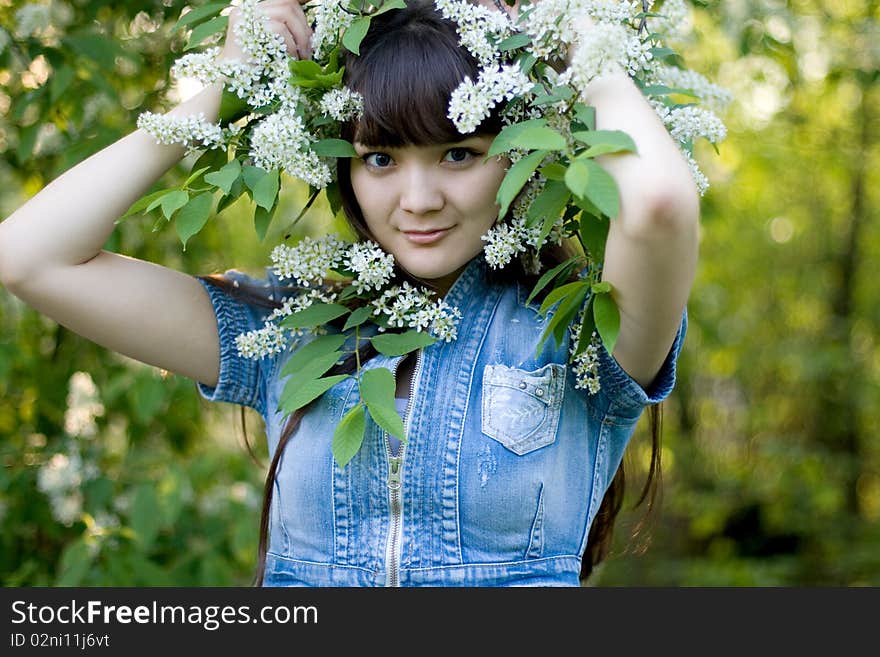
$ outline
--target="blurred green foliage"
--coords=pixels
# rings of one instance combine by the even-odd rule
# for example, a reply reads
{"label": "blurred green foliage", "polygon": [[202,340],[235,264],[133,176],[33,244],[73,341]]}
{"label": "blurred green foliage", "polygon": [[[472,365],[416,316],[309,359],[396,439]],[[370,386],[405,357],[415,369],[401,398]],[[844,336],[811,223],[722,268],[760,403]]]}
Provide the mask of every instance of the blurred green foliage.
{"label": "blurred green foliage", "polygon": [[[703,200],[701,262],[689,308],[690,325],[674,394],[664,405],[663,493],[644,531],[629,541],[643,509],[622,512],[613,553],[590,581],[590,585],[763,586],[880,584],[880,446],[873,432],[880,417],[880,286],[871,265],[878,257],[878,70],[880,66],[880,21],[876,1],[703,1],[693,13],[694,31],[678,46],[691,67],[731,90],[736,98],[724,118],[730,134],[718,151],[697,152],[712,185]],[[0,585],[249,585],[253,571],[266,452],[260,419],[247,410],[248,433],[261,463],[255,465],[244,446],[235,408],[201,401],[192,382],[110,353],[41,316],[0,288]],[[0,4],[0,212],[3,218],[63,171],[132,130],[139,112],[169,110],[180,92],[167,73],[185,46],[185,35],[170,32],[186,3],[177,0],[107,3],[101,1],[28,3],[8,0]],[[265,240],[256,239],[250,202],[244,199],[221,212],[182,250],[175,232],[153,213],[121,221],[106,248],[196,274],[238,268],[258,274],[307,196],[289,180]],[[630,501],[640,488],[650,453],[644,417],[627,461]],[[344,229],[317,203],[297,227],[297,235]],[[168,173],[156,189],[184,180],[192,157]]]}

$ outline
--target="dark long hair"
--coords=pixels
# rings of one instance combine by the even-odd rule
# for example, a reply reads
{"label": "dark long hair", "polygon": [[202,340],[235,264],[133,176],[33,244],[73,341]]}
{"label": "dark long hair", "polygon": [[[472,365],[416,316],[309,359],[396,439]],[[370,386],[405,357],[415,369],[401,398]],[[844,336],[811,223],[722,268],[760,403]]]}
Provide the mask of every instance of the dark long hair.
{"label": "dark long hair", "polygon": [[[364,113],[359,120],[342,125],[342,137],[351,142],[355,140],[377,146],[427,145],[459,142],[463,138],[446,114],[450,94],[466,76],[476,80],[480,65],[459,43],[455,24],[443,19],[430,0],[408,0],[406,9],[392,10],[373,18],[370,29],[360,45],[360,56],[345,55],[345,84],[364,96]],[[625,484],[624,467],[621,463],[593,521],[582,561],[581,579],[585,580],[609,553],[615,521],[623,505]],[[282,431],[266,476],[259,534],[259,559],[254,581],[257,586],[263,583],[268,545],[268,527],[275,480],[281,459],[303,416],[310,409],[309,404],[291,414]],[[350,160],[341,157],[338,161],[338,182],[346,219],[361,239],[372,239],[352,189],[350,178]],[[660,480],[660,406],[655,404],[649,410],[652,456],[646,483],[635,506],[647,500],[651,511]],[[234,285],[220,274],[201,278],[247,302],[270,308],[280,307],[280,302],[266,297],[265,289]],[[503,271],[489,270],[490,281],[516,280],[531,288],[540,277],[527,271],[515,257]],[[578,254],[570,242],[545,247],[539,255],[542,272]],[[365,362],[378,354],[368,340],[358,351],[331,369],[326,375],[349,374],[355,371],[357,361]],[[474,132],[494,136],[502,127],[499,106]],[[397,267],[394,279],[420,285],[430,285]],[[341,328],[344,317],[330,324]]]}

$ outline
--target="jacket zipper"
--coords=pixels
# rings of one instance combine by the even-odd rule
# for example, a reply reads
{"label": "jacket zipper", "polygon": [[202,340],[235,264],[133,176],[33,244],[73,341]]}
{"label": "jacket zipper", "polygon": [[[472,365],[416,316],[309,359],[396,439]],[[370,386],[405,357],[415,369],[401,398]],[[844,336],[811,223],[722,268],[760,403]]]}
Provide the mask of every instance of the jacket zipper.
{"label": "jacket zipper", "polygon": [[[386,545],[386,586],[393,587],[399,587],[399,572],[401,548],[400,543],[402,531],[402,502],[401,495],[403,459],[405,454],[406,444],[401,442],[399,456],[392,456],[390,437],[384,432],[386,451],[388,457],[389,467],[387,484],[389,492],[389,505],[391,516],[388,538]],[[421,364],[421,350],[416,353],[417,360],[413,373],[404,426],[404,437],[408,437],[412,402],[414,395],[414,386]],[[405,358],[401,358],[394,366],[395,380],[398,366]]]}

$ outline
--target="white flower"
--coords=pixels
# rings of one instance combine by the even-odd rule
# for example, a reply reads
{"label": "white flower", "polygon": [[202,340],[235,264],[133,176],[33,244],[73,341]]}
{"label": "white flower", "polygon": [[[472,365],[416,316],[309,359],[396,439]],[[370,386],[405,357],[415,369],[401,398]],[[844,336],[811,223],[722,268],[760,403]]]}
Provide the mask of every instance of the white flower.
{"label": "white flower", "polygon": [[255,359],[282,352],[287,345],[287,339],[283,329],[274,323],[267,323],[263,328],[250,331],[236,336],[235,341],[239,357]]}
{"label": "white flower", "polygon": [[651,81],[673,88],[687,89],[695,93],[698,98],[710,108],[716,111],[723,111],[732,100],[732,95],[730,91],[709,81],[706,77],[695,71],[666,65],[660,65],[655,68]]}
{"label": "white flower", "polygon": [[214,149],[221,148],[224,144],[223,130],[220,126],[207,121],[201,112],[194,116],[180,117],[170,116],[148,112],[144,112],[137,118],[137,126],[152,135],[158,144],[181,144],[187,147],[187,154],[191,153],[202,148]]}
{"label": "white flower", "polygon": [[270,258],[275,265],[274,271],[280,279],[295,279],[298,285],[308,287],[313,283],[321,284],[327,272],[340,266],[346,246],[336,235],[329,235],[316,239],[306,236],[294,246],[278,245],[271,251]]}
{"label": "white flower", "polygon": [[571,59],[570,67],[559,77],[564,84],[572,83],[582,93],[590,81],[624,69],[629,75],[637,75],[647,68],[652,58],[650,43],[642,40],[637,31],[623,25],[604,22],[599,22],[582,35]]}
{"label": "white flower", "polygon": [[345,121],[354,118],[358,118],[363,112],[363,104],[364,100],[361,94],[345,87],[341,89],[334,89],[328,92],[321,98],[320,107],[322,113],[338,121]]}
{"label": "white flower", "polygon": [[302,118],[296,114],[293,106],[285,106],[267,117],[251,132],[251,144],[250,153],[255,165],[266,170],[283,170],[291,176],[298,178],[319,189],[326,187],[332,180],[332,174],[329,167],[319,159],[309,145],[315,140],[308,132]]}
{"label": "white flower", "polygon": [[468,76],[451,94],[448,110],[448,115],[462,135],[474,132],[483,120],[489,116],[493,108],[504,99],[510,100],[516,96],[521,96],[529,92],[533,85],[529,79],[516,64],[482,69],[476,83],[472,82]]}
{"label": "white flower", "polygon": [[456,22],[460,44],[465,47],[484,67],[499,62],[501,53],[492,42],[498,42],[510,35],[515,27],[509,16],[503,12],[472,4],[466,0],[436,0],[435,5],[443,17]]}
{"label": "white flower", "polygon": [[692,142],[701,137],[713,143],[717,143],[724,140],[726,136],[726,128],[723,122],[713,113],[706,109],[694,106],[686,106],[671,109],[665,121],[673,138],[682,143]]}
{"label": "white flower", "polygon": [[76,372],[71,376],[64,419],[65,431],[70,435],[76,437],[91,437],[97,435],[97,426],[94,418],[104,414],[104,407],[99,398],[97,389],[90,375],[85,372]]}
{"label": "white flower", "polygon": [[314,26],[310,45],[312,49],[314,60],[322,57],[334,47],[340,37],[341,32],[351,25],[356,16],[342,8],[348,6],[348,0],[321,0],[305,9],[310,24]]}
{"label": "white flower", "polygon": [[346,266],[357,274],[357,278],[352,282],[359,294],[371,289],[378,290],[385,286],[393,275],[394,267],[394,256],[387,253],[377,244],[371,241],[351,244],[345,257],[344,262]]}
{"label": "white flower", "polygon": [[576,321],[569,326],[570,337],[569,360],[573,364],[572,371],[575,376],[575,388],[588,390],[589,394],[596,394],[601,388],[598,372],[599,362],[598,358],[600,341],[598,334],[595,330],[590,337],[590,342],[582,353],[576,357],[574,355],[577,348],[577,342],[583,318],[584,310],[579,313]]}

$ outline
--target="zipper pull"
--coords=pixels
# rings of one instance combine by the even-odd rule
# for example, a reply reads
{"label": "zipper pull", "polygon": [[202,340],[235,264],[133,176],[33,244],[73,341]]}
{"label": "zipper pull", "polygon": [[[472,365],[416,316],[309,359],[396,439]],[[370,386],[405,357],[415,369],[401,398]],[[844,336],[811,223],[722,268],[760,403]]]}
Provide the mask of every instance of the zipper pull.
{"label": "zipper pull", "polygon": [[389,467],[388,488],[392,490],[398,490],[401,486],[401,464],[402,460],[401,457],[391,457],[389,460]]}

